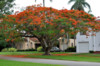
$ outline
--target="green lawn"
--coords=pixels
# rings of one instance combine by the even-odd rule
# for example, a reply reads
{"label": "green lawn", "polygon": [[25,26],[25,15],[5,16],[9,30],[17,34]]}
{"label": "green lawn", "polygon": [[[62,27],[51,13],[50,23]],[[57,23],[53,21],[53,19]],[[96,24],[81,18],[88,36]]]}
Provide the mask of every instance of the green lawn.
{"label": "green lawn", "polygon": [[[24,55],[37,54],[41,54],[39,53],[43,54],[45,52],[41,52],[33,51],[34,52],[30,51],[26,51],[24,52],[0,52],[0,55]],[[68,52],[51,52],[51,54],[59,54],[66,53],[70,53]]]}
{"label": "green lawn", "polygon": [[61,56],[46,56],[40,55],[38,56],[30,55],[27,57],[34,58],[41,58],[52,59],[65,60],[79,61],[83,61],[94,62],[100,62],[100,54],[96,55],[90,54],[71,54],[73,55]]}
{"label": "green lawn", "polygon": [[13,61],[0,59],[0,66],[61,66],[63,65],[58,65],[46,64],[37,63],[25,62]]}
{"label": "green lawn", "polygon": [[0,52],[0,55],[27,55],[39,53],[43,53],[44,52],[39,52],[35,51],[31,52],[33,51],[27,51],[25,52]]}
{"label": "green lawn", "polygon": [[[1,55],[27,55],[27,57],[32,58],[41,58],[52,59],[65,60],[79,61],[83,61],[94,62],[100,62],[100,54],[89,54],[91,53],[83,54],[69,54],[69,52],[54,52],[50,54],[62,54],[67,53],[70,55],[62,56],[55,56],[53,55],[49,56],[37,55],[39,54],[43,54],[43,52],[38,52],[34,51],[36,52],[0,52]],[[34,54],[36,55],[33,55]]]}

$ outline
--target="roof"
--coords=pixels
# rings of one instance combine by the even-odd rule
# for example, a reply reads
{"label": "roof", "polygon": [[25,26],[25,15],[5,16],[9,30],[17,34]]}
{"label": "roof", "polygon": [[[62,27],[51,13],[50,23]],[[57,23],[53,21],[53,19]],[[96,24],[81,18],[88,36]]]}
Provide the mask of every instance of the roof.
{"label": "roof", "polygon": [[100,21],[100,17],[97,17],[96,21]]}
{"label": "roof", "polygon": [[100,19],[98,20],[95,21],[100,21]]}
{"label": "roof", "polygon": [[40,41],[36,38],[31,38],[29,39],[35,42],[39,42]]}

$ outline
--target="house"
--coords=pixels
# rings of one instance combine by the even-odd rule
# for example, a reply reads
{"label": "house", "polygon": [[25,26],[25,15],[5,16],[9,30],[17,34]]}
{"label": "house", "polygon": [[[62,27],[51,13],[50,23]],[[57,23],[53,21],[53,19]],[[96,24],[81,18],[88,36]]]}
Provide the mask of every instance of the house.
{"label": "house", "polygon": [[96,32],[95,35],[96,33],[95,37],[94,35],[91,34],[93,33],[89,33],[90,36],[87,37],[86,35],[81,33],[80,31],[76,36],[76,45],[77,43],[76,48],[76,52],[79,53],[90,53],[88,52],[93,51],[97,53],[100,52],[100,32]]}
{"label": "house", "polygon": [[[41,46],[41,45],[38,39],[36,38],[31,38],[27,37],[27,38],[24,39],[26,40],[19,42],[15,43],[14,47],[19,50],[23,50],[32,49],[37,49],[37,47]],[[59,38],[59,43],[58,48],[62,49],[60,50],[65,50],[69,47],[75,47],[74,40],[75,39],[70,39],[69,42],[69,44],[67,44],[67,39],[64,39],[64,43],[61,38],[60,40]]]}
{"label": "house", "polygon": [[26,40],[19,42],[15,43],[15,48],[19,50],[23,50],[32,49],[37,49],[37,47],[41,46],[41,45],[38,39],[36,38],[31,38],[27,37],[27,38],[24,39]]}
{"label": "house", "polygon": [[69,39],[69,43],[67,45],[67,41],[68,42],[66,38],[64,38],[64,39],[60,37],[58,40],[59,40],[59,47],[61,50],[65,50],[69,47],[75,47],[76,45],[76,41],[73,39]]}

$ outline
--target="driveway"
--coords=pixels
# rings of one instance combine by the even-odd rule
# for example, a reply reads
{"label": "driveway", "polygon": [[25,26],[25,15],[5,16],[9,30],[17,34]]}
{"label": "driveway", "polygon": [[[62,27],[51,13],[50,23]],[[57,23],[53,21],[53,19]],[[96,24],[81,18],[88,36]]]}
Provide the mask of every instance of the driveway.
{"label": "driveway", "polygon": [[66,66],[66,65],[69,66],[100,66],[100,63],[92,62],[85,62],[73,61],[69,61],[61,60],[57,60],[45,59],[41,59],[27,58],[18,58],[12,57],[0,56],[0,59],[13,60],[18,61],[31,62],[40,63],[53,64],[58,64]]}

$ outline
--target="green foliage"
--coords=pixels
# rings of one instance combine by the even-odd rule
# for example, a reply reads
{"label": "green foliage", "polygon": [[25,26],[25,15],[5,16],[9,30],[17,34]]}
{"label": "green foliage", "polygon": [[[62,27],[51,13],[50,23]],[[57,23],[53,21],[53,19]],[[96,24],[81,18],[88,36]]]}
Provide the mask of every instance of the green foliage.
{"label": "green foliage", "polygon": [[21,52],[26,51],[36,51],[36,49],[33,49],[32,47],[32,49],[20,50],[17,51],[23,51]]}
{"label": "green foliage", "polygon": [[14,48],[8,48],[8,51],[11,52],[16,52],[18,50]]}
{"label": "green foliage", "polygon": [[89,51],[89,53],[94,53],[94,51]]}
{"label": "green foliage", "polygon": [[5,40],[4,34],[1,30],[0,35],[0,46],[5,47],[6,47],[7,43],[8,44]]}
{"label": "green foliage", "polygon": [[76,47],[70,47],[65,50],[67,52],[76,52]]}
{"label": "green foliage", "polygon": [[93,17],[96,17],[92,14],[89,14]]}
{"label": "green foliage", "polygon": [[13,4],[14,0],[0,0],[0,12],[1,16],[3,14],[9,14],[12,13],[8,10],[12,7],[13,7],[14,3]]}
{"label": "green foliage", "polygon": [[79,10],[83,10],[84,12],[84,8],[88,7],[89,9],[88,13],[89,12],[91,12],[91,8],[89,4],[84,0],[69,0],[69,2],[67,3],[76,2],[72,5],[71,9]]}
{"label": "green foliage", "polygon": [[8,52],[8,48],[4,48],[3,50],[2,48],[2,52]]}
{"label": "green foliage", "polygon": [[43,48],[41,46],[37,48],[38,53],[39,52],[43,51]]}
{"label": "green foliage", "polygon": [[[12,13],[12,11],[10,11],[10,8],[12,8],[14,4],[13,2],[16,0],[0,0],[0,18],[4,18],[5,17],[4,14],[7,14],[8,15]],[[4,28],[0,31],[0,52],[1,50],[1,49],[6,47],[8,44],[5,40],[4,33],[7,32]],[[2,24],[0,27],[3,26],[4,27]],[[11,24],[8,25],[11,26]],[[9,36],[8,34],[7,36]],[[7,25],[7,22],[6,23]],[[4,24],[5,24],[5,23],[4,22]],[[9,29],[8,28],[8,30],[9,30]]]}
{"label": "green foliage", "polygon": [[[0,42],[0,47],[6,47],[8,44],[6,41],[1,39]],[[1,38],[2,38],[2,37],[1,36]]]}
{"label": "green foliage", "polygon": [[1,50],[3,51],[1,52],[16,52],[18,50],[14,48],[5,48]]}

